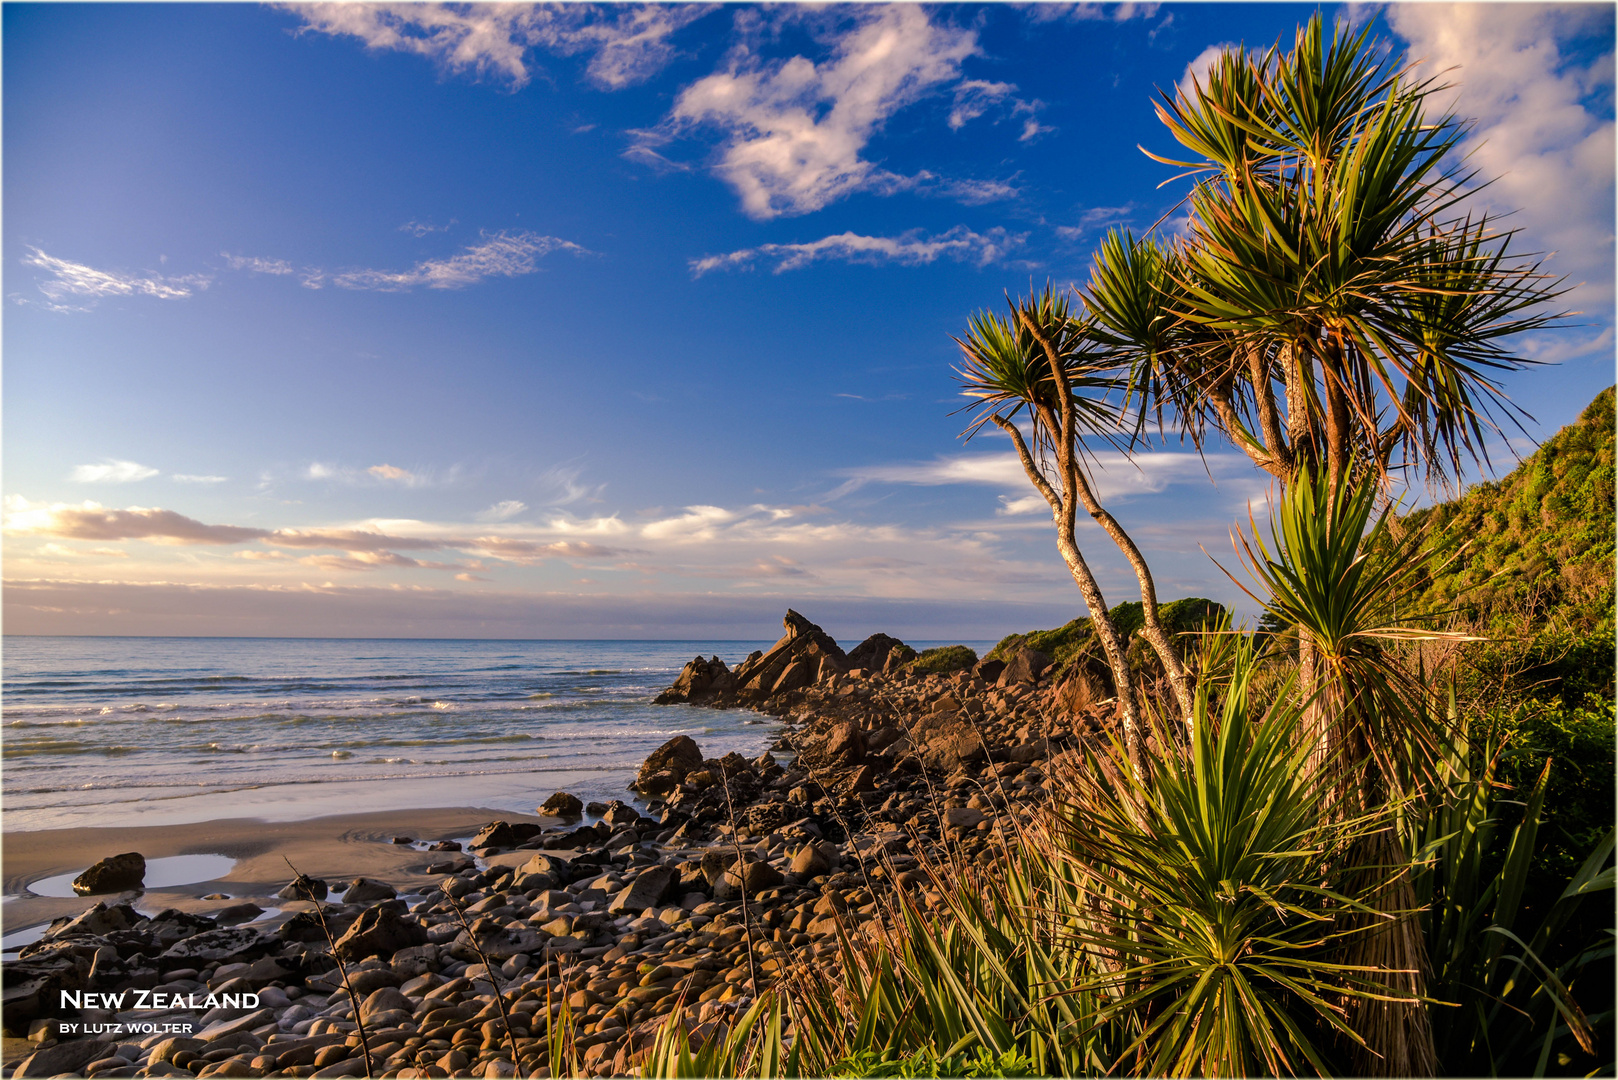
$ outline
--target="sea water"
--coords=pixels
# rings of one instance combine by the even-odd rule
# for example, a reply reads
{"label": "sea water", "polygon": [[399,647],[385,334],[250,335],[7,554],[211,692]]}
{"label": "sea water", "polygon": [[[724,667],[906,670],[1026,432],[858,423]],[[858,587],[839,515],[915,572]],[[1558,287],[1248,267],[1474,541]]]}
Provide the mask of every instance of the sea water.
{"label": "sea water", "polygon": [[237,817],[295,820],[338,813],[463,805],[529,813],[555,790],[569,790],[585,801],[632,798],[626,788],[646,754],[677,734],[689,735],[713,758],[734,750],[752,758],[767,749],[780,725],[752,711],[654,705],[651,700],[699,652],[734,664],[771,641],[520,641],[184,638],[6,637],[4,641],[0,787],[6,832],[77,826],[162,825]]}

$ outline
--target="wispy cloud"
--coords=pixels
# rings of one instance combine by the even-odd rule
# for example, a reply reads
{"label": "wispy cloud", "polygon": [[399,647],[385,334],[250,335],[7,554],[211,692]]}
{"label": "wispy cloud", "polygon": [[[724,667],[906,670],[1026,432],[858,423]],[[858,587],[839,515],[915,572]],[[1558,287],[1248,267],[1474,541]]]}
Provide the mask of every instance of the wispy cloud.
{"label": "wispy cloud", "polygon": [[517,500],[504,500],[493,505],[475,515],[475,520],[482,522],[496,522],[508,520],[522,513],[528,509],[527,504]]}
{"label": "wispy cloud", "polygon": [[1006,115],[1012,118],[1023,117],[1023,123],[1019,141],[1028,142],[1043,134],[1054,132],[1054,127],[1041,124],[1036,115],[1044,103],[1038,100],[1025,100],[1015,95],[1016,84],[979,80],[965,80],[956,87],[955,101],[947,123],[952,130],[959,130],[971,121],[1005,104]]}
{"label": "wispy cloud", "polygon": [[444,225],[436,225],[413,220],[398,227],[398,231],[406,232],[418,238],[434,233],[447,232],[450,227],[458,222],[452,218],[449,223]]}
{"label": "wispy cloud", "polygon": [[386,481],[395,482],[408,486],[415,486],[421,482],[421,478],[408,470],[388,464],[370,466],[366,471],[370,475]]}
{"label": "wispy cloud", "polygon": [[182,544],[237,544],[268,536],[269,530],[223,525],[208,525],[170,510],[136,507],[120,510],[105,508],[93,502],[78,504],[32,504],[18,496],[9,496],[6,502],[5,532],[16,535],[41,535],[93,541],[145,540]]}
{"label": "wispy cloud", "polygon": [[158,475],[160,470],[133,462],[123,460],[107,459],[100,463],[80,465],[75,467],[70,474],[69,480],[80,483],[124,483],[137,482]]}
{"label": "wispy cloud", "polygon": [[370,269],[349,270],[333,274],[330,280],[341,288],[390,292],[407,290],[417,286],[439,289],[458,289],[491,277],[516,277],[537,272],[539,258],[557,250],[579,255],[588,253],[586,249],[575,243],[554,237],[525,232],[502,232],[486,235],[481,243],[469,247],[461,254],[443,259],[422,261],[408,271],[390,271]]}
{"label": "wispy cloud", "polygon": [[223,476],[213,475],[181,474],[171,474],[170,479],[178,482],[211,485],[225,482],[229,479]]}
{"label": "wispy cloud", "polygon": [[956,86],[954,104],[948,119],[948,126],[954,130],[958,130],[1013,94],[1017,88],[1015,84],[982,80],[965,80]]}
{"label": "wispy cloud", "polygon": [[[843,471],[847,481],[827,498],[838,498],[870,483],[883,483],[934,486],[953,484],[975,484],[1009,489],[1017,494],[1003,500],[1002,515],[1048,511],[1042,498],[1029,492],[1029,481],[1015,452],[944,455],[930,461],[877,464]],[[1208,484],[1209,478],[1243,480],[1253,473],[1249,460],[1240,454],[1198,454],[1158,451],[1140,452],[1128,456],[1108,450],[1091,454],[1089,467],[1094,491],[1102,500],[1160,493],[1175,483]]]}
{"label": "wispy cloud", "polygon": [[231,270],[268,274],[279,276],[294,274],[294,267],[285,260],[236,255],[222,251],[222,256]]}
{"label": "wispy cloud", "polygon": [[1055,230],[1058,237],[1065,240],[1078,240],[1093,234],[1100,229],[1116,224],[1127,222],[1133,213],[1135,208],[1132,203],[1121,206],[1100,206],[1087,209],[1079,216],[1078,224],[1070,226],[1058,226]]}
{"label": "wispy cloud", "polygon": [[591,80],[605,89],[620,89],[642,81],[659,71],[676,54],[670,37],[714,8],[701,4],[613,6],[588,4],[292,3],[281,5],[304,19],[302,30],[357,38],[370,49],[418,54],[455,73],[469,72],[519,89],[531,79],[528,48],[542,47],[561,54],[593,53],[586,72]]}
{"label": "wispy cloud", "polygon": [[190,297],[195,290],[207,288],[212,279],[205,275],[166,276],[149,273],[143,274],[98,269],[52,256],[37,248],[31,247],[21,261],[23,265],[36,267],[50,275],[36,284],[47,301],[43,306],[55,311],[70,312],[88,311],[99,300],[112,297],[146,296],[167,300]]}
{"label": "wispy cloud", "polygon": [[960,226],[930,237],[917,229],[895,237],[866,236],[848,232],[800,244],[772,244],[691,260],[689,265],[695,278],[716,270],[748,269],[760,262],[773,262],[775,274],[799,269],[818,261],[830,260],[873,265],[888,263],[923,265],[945,258],[984,266],[1004,258],[1010,250],[1022,244],[1026,234],[1010,234],[1000,227],[981,233]]}
{"label": "wispy cloud", "polygon": [[881,169],[861,156],[868,142],[890,115],[959,77],[961,62],[978,50],[974,31],[935,24],[926,10],[913,4],[859,8],[854,27],[833,41],[833,55],[820,65],[801,55],[775,64],[761,64],[749,50],[739,51],[728,70],[710,75],[689,86],[678,96],[670,118],[677,127],[714,126],[727,135],[714,170],[738,192],[744,212],[757,219],[812,212],[858,190],[896,190],[909,185],[907,180]]}

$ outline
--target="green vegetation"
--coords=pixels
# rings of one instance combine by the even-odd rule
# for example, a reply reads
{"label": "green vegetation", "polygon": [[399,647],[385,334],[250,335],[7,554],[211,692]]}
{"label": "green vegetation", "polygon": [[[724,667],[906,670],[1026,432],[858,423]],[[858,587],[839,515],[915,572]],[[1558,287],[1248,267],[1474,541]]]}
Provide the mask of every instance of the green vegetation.
{"label": "green vegetation", "polygon": [[[1576,423],[1563,428],[1503,480],[1476,484],[1455,500],[1411,512],[1401,520],[1404,527],[1424,533],[1426,546],[1439,557],[1435,569],[1418,584],[1412,614],[1450,614],[1496,634],[1520,634],[1525,627],[1539,626],[1538,632],[1612,633],[1615,541],[1614,472],[1614,390],[1610,387],[1595,398]],[[1595,651],[1606,661],[1608,685],[1588,689],[1611,693],[1611,649]]]}
{"label": "green vegetation", "polygon": [[[1079,617],[1059,628],[1005,636],[987,655],[986,659],[1007,659],[1019,648],[1031,648],[1044,653],[1062,667],[1076,659],[1098,654],[1098,644],[1089,617]],[[1185,598],[1161,605],[1159,613],[1164,628],[1174,637],[1178,651],[1184,656],[1188,647],[1187,640],[1179,635],[1197,634],[1206,629],[1223,627],[1229,615],[1223,605],[1205,598]],[[1138,600],[1119,604],[1109,610],[1109,616],[1127,640],[1132,639],[1144,626],[1143,606]],[[1137,671],[1144,658],[1138,642],[1131,642],[1129,655]]]}
{"label": "green vegetation", "polygon": [[[1425,111],[1436,85],[1418,82],[1366,30],[1326,36],[1317,15],[1286,52],[1231,49],[1156,109],[1191,160],[1169,162],[1194,179],[1186,228],[1174,242],[1109,234],[1076,304],[1048,288],[973,319],[962,340],[961,390],[978,404],[968,436],[991,422],[1005,434],[1056,519],[1057,544],[1091,617],[999,642],[991,658],[1024,644],[1115,681],[1119,730],[1044,765],[1062,796],[1043,820],[1003,832],[998,859],[969,861],[957,849],[925,865],[946,905],[929,915],[899,894],[874,941],[850,941],[836,969],[808,966],[692,1056],[671,1018],[645,1075],[869,1076],[978,1075],[1595,1075],[1613,1072],[1614,423],[1612,390],[1507,478],[1400,520],[1378,508],[1395,469],[1443,481],[1481,458],[1492,411],[1506,407],[1496,374],[1523,366],[1508,349],[1512,336],[1553,323],[1557,284],[1508,250],[1512,234],[1459,205],[1478,178],[1451,169],[1464,124]],[[1266,633],[1233,632],[1220,606],[1197,598],[1159,607],[1149,567],[1088,484],[1085,438],[1132,449],[1152,421],[1194,440],[1226,439],[1282,485],[1267,531],[1238,542]],[[1080,504],[1127,557],[1141,587],[1141,602],[1107,607],[1075,539]]]}
{"label": "green vegetation", "polygon": [[917,673],[928,674],[945,674],[963,670],[969,670],[978,662],[977,654],[970,648],[963,645],[954,645],[933,648],[925,650],[911,663],[911,670]]}

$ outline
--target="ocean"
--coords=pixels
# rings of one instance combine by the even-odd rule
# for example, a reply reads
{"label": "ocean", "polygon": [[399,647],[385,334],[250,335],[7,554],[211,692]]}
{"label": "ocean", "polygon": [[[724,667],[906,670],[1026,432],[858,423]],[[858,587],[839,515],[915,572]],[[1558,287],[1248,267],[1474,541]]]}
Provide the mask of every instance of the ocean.
{"label": "ocean", "polygon": [[770,746],[780,724],[752,711],[653,705],[651,701],[695,654],[717,655],[732,665],[774,641],[540,641],[61,637],[5,637],[0,708],[0,790],[6,832],[84,826],[164,825],[242,817],[281,821],[372,810],[467,806],[531,813],[552,791],[569,790],[587,802],[631,797],[625,789],[648,752],[677,734],[690,735],[708,757],[736,751],[753,758]]}

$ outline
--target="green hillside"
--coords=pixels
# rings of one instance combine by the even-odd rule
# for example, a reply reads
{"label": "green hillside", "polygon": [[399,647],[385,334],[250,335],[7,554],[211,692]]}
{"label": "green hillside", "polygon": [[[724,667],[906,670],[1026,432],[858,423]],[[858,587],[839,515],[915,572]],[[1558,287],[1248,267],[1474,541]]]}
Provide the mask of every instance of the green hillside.
{"label": "green hillside", "polygon": [[1504,479],[1477,484],[1453,501],[1409,513],[1399,524],[1423,531],[1436,557],[1430,574],[1419,584],[1411,614],[1427,614],[1440,625],[1457,625],[1519,648],[1523,670],[1518,673],[1542,695],[1554,692],[1573,705],[1593,693],[1610,700],[1613,694],[1615,512],[1614,499],[1614,390],[1609,388],[1596,397],[1576,422],[1560,430]]}
{"label": "green hillside", "polygon": [[1613,623],[1615,531],[1614,518],[1614,390],[1610,387],[1595,398],[1577,422],[1562,429],[1503,480],[1476,484],[1456,500],[1410,513],[1402,523],[1429,531],[1444,563],[1425,585],[1420,598],[1425,611],[1449,610],[1492,629],[1511,629],[1524,618],[1563,620],[1570,630],[1592,631]]}

